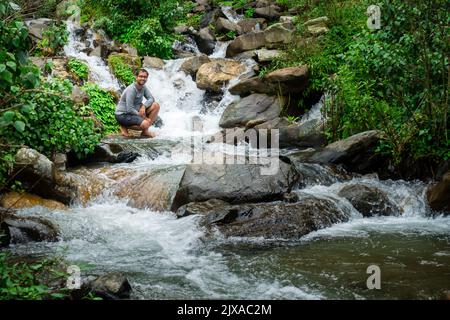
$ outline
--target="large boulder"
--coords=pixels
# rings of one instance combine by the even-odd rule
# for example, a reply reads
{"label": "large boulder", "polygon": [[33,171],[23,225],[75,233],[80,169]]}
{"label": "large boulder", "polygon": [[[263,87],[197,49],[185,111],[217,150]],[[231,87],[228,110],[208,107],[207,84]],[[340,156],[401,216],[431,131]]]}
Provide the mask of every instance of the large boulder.
{"label": "large boulder", "polygon": [[144,57],[142,64],[143,68],[150,68],[159,69],[163,69],[165,64],[164,60],[160,59],[161,58],[145,56]]}
{"label": "large boulder", "polygon": [[382,132],[375,130],[363,132],[354,135],[346,139],[340,140],[328,145],[322,150],[312,155],[309,161],[313,162],[339,164],[343,165],[348,171],[367,173],[372,172],[380,162],[380,156],[377,156],[375,151],[382,137]]}
{"label": "large boulder", "polygon": [[271,95],[285,95],[302,93],[306,87],[309,77],[309,71],[308,66],[304,65],[299,67],[292,67],[280,69],[271,72],[263,77],[252,77],[241,81],[229,89],[230,93],[237,95],[245,95],[249,93],[263,93]]}
{"label": "large boulder", "polygon": [[201,54],[201,55],[190,58],[189,58],[185,61],[183,63],[180,68],[180,70],[189,75],[194,79],[196,78],[196,74],[199,68],[204,64],[211,62],[210,58],[206,55],[205,54]]}
{"label": "large boulder", "polygon": [[288,25],[284,24],[275,24],[263,31],[247,33],[239,36],[230,43],[227,48],[226,53],[226,57],[232,57],[242,52],[265,47],[269,49],[278,48],[282,46],[291,42],[293,38],[293,30]]}
{"label": "large boulder", "polygon": [[365,217],[371,217],[375,215],[388,216],[400,214],[400,209],[391,201],[386,193],[379,189],[373,186],[369,186],[362,184],[351,184],[343,187],[338,193],[339,196],[348,200],[356,210],[357,210]]}
{"label": "large boulder", "polygon": [[114,192],[114,195],[120,198],[124,198],[129,199],[128,205],[134,207],[144,209],[148,208],[157,211],[163,211],[170,210],[175,195],[184,173],[184,165],[179,166],[165,167],[152,169],[150,172],[144,172],[140,174],[136,174],[122,181]]}
{"label": "large boulder", "polygon": [[129,282],[124,273],[120,272],[113,272],[106,274],[99,277],[91,283],[91,289],[94,294],[108,300],[112,300],[125,299],[130,298],[132,288]]}
{"label": "large boulder", "polygon": [[248,204],[229,206],[223,207],[206,215],[206,223],[215,226],[227,237],[263,237],[267,239],[298,239],[307,234],[313,231],[328,227],[336,223],[348,221],[351,213],[341,210],[333,201],[309,196],[302,196],[293,203],[278,202],[274,203],[266,203]]}
{"label": "large boulder", "polygon": [[322,34],[326,33],[330,30],[327,28],[327,24],[329,20],[326,16],[322,17],[321,17],[309,20],[308,21],[304,23],[304,25],[307,29],[308,33],[309,33],[313,36],[318,36]]}
{"label": "large boulder", "polygon": [[427,196],[428,202],[430,206],[433,210],[440,211],[444,212],[446,215],[450,214],[450,171],[447,171],[443,176],[441,181],[429,187],[427,191]]}
{"label": "large boulder", "polygon": [[196,75],[196,79],[197,87],[204,90],[215,92],[221,92],[223,86],[233,79],[238,76],[246,70],[246,66],[240,62],[227,60],[223,59],[218,59],[211,62],[202,65],[198,70]]}
{"label": "large boulder", "polygon": [[30,208],[36,206],[41,206],[53,210],[64,210],[68,208],[60,202],[53,200],[43,198],[36,195],[25,193],[11,192],[6,193],[0,196],[0,205],[1,207],[17,209],[26,208]]}
{"label": "large boulder", "polygon": [[278,117],[281,110],[280,100],[275,96],[269,96],[262,94],[253,94],[235,103],[233,103],[226,108],[221,117],[219,124],[221,128],[229,128],[242,126],[243,127],[247,126],[249,121],[257,121],[261,123],[272,120]]}
{"label": "large boulder", "polygon": [[223,164],[205,165],[191,164],[187,166],[172,205],[172,210],[175,211],[181,206],[190,202],[205,201],[211,199],[218,199],[233,203],[240,203],[258,201],[267,201],[279,199],[283,193],[288,192],[296,182],[298,178],[297,172],[289,165],[281,161],[277,158],[273,158],[271,164],[273,170],[258,164]]}

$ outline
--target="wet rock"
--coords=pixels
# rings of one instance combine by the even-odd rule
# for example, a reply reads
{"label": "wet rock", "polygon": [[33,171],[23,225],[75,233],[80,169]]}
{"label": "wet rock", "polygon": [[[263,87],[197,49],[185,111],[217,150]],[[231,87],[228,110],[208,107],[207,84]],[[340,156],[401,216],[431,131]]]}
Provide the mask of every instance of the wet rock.
{"label": "wet rock", "polygon": [[269,49],[278,48],[282,46],[291,42],[293,37],[293,30],[287,27],[286,24],[275,24],[263,31],[249,33],[239,36],[230,43],[227,48],[226,53],[226,57],[232,57],[242,52],[265,47]]}
{"label": "wet rock", "polygon": [[84,159],[79,159],[73,151],[68,153],[68,165],[71,167],[82,165],[90,163],[101,163],[105,162],[114,163],[129,163],[134,161],[140,155],[136,152],[126,150],[122,150],[116,153],[112,151],[110,145],[107,143],[101,143],[95,147],[94,152],[88,155]]}
{"label": "wet rock", "polygon": [[248,122],[257,120],[261,123],[272,120],[278,117],[281,110],[281,106],[279,100],[276,96],[269,96],[262,94],[253,94],[235,103],[233,103],[226,108],[221,117],[219,124],[221,128],[228,128],[240,126],[247,126]]}
{"label": "wet rock", "polygon": [[189,75],[195,80],[196,78],[196,74],[199,68],[204,64],[211,62],[210,58],[206,55],[203,54],[201,55],[190,58],[183,62],[183,63],[180,68],[180,70]]}
{"label": "wet rock", "polygon": [[0,219],[9,229],[11,237],[11,241],[15,243],[23,243],[31,241],[58,241],[59,231],[57,227],[49,220],[42,217],[34,216],[27,214],[19,214],[13,210],[4,210],[0,212]]}
{"label": "wet rock", "polygon": [[375,215],[388,216],[400,214],[400,209],[388,198],[387,194],[375,187],[361,184],[350,184],[352,185],[347,185],[340,190],[338,194],[339,196],[347,199],[353,206],[356,209],[365,217],[371,217]]}
{"label": "wet rock", "polygon": [[29,191],[44,198],[56,200],[65,204],[69,204],[72,199],[72,193],[68,192],[64,189],[59,188],[57,180],[57,172],[53,163],[46,157],[33,149],[27,148],[20,148],[16,155],[13,173],[15,175],[15,179],[22,182],[23,187]]}
{"label": "wet rock", "polygon": [[262,18],[247,18],[241,20],[237,23],[241,31],[241,34],[244,34],[252,32],[259,31],[266,29],[267,27],[266,19]]}
{"label": "wet rock", "polygon": [[299,148],[320,147],[326,143],[326,138],[324,132],[324,124],[322,120],[318,119],[314,119],[302,123],[285,126],[279,128],[279,143],[281,148],[292,148],[296,147]]}
{"label": "wet rock", "polygon": [[108,46],[105,44],[100,44],[93,49],[89,51],[89,56],[94,56],[99,57],[103,59],[105,59],[107,58],[109,53]]}
{"label": "wet rock", "polygon": [[9,228],[7,224],[1,220],[0,221],[0,249],[4,247],[7,247],[11,242],[11,234]]}
{"label": "wet rock", "polygon": [[115,73],[116,72],[112,63],[110,62],[114,59],[119,59],[125,64],[129,66],[133,71],[135,74],[141,67],[141,60],[139,56],[126,53],[111,53],[108,57],[108,65],[111,70]]}
{"label": "wet rock", "polygon": [[138,56],[138,52],[137,49],[130,45],[125,43],[126,44],[121,44],[121,52],[127,54],[131,55],[132,56]]}
{"label": "wet rock", "polygon": [[205,201],[211,199],[218,199],[233,203],[240,203],[252,201],[267,201],[278,199],[296,183],[298,176],[295,170],[289,165],[275,158],[266,159],[273,162],[267,162],[271,165],[271,169],[265,168],[261,165],[257,164],[221,164],[203,165],[191,164],[187,166],[173,202],[172,210],[175,211],[184,204],[191,202]]}
{"label": "wet rock", "polygon": [[163,69],[165,64],[164,60],[160,59],[161,58],[154,57],[144,56],[143,62],[142,64],[143,68],[150,68],[159,69]]}
{"label": "wet rock", "polygon": [[223,59],[218,59],[211,62],[204,64],[198,69],[196,77],[196,83],[198,88],[201,89],[216,92],[221,92],[223,86],[246,70],[246,66],[236,61],[232,61]]}
{"label": "wet rock", "polygon": [[183,165],[177,165],[179,166],[156,168],[153,169],[149,172],[144,172],[136,174],[122,181],[114,193],[114,195],[120,198],[125,198],[129,199],[128,205],[136,208],[145,209],[149,208],[156,211],[164,211],[169,210],[172,206],[173,200],[183,175],[185,166]]}
{"label": "wet rock", "polygon": [[62,57],[60,58],[53,58],[51,59],[52,63],[53,64],[51,73],[52,77],[56,77],[61,79],[64,80],[68,78],[70,78],[70,74],[67,71],[67,66],[68,58],[66,57]]}
{"label": "wet rock", "polygon": [[227,202],[217,199],[212,199],[202,202],[192,202],[182,206],[176,211],[177,218],[182,218],[191,215],[199,214],[206,215],[212,212],[218,211],[223,207],[229,205]]}
{"label": "wet rock", "polygon": [[428,202],[430,206],[433,210],[445,212],[446,216],[450,214],[450,171],[447,171],[443,176],[441,181],[429,187],[427,191],[427,196]]}
{"label": "wet rock", "polygon": [[45,199],[36,195],[25,193],[11,192],[6,193],[0,196],[0,205],[1,207],[17,209],[34,207],[35,206],[42,206],[49,209],[54,210],[66,210],[67,208],[63,203],[53,200]]}
{"label": "wet rock", "polygon": [[262,77],[254,77],[247,79],[241,81],[229,89],[230,93],[237,95],[245,95],[251,93],[263,93],[271,95],[278,95],[280,94],[285,95],[302,93],[306,87],[309,77],[309,71],[308,66],[304,65],[299,67],[293,67],[276,70]]}
{"label": "wet rock", "polygon": [[206,28],[202,28],[199,32],[195,31],[192,34],[200,52],[209,55],[213,53],[215,46],[215,39],[216,41],[214,34],[209,27],[204,27]]}
{"label": "wet rock", "polygon": [[207,223],[214,225],[227,237],[263,237],[267,239],[298,239],[307,234],[313,231],[328,227],[336,223],[348,221],[350,214],[338,208],[335,203],[329,200],[316,198],[312,196],[302,196],[294,203],[287,203],[285,202],[273,203],[244,204],[225,207],[218,212],[213,212],[207,215]]}
{"label": "wet rock", "polygon": [[132,288],[127,278],[124,273],[120,272],[112,272],[101,276],[92,282],[91,287],[92,292],[97,295],[105,299],[110,300],[126,299],[130,298]]}

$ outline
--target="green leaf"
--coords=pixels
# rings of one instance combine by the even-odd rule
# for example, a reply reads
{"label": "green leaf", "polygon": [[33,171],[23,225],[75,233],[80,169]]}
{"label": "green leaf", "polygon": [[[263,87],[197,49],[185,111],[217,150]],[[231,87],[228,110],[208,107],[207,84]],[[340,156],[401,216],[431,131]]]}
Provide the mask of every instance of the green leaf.
{"label": "green leaf", "polygon": [[25,127],[25,123],[21,121],[17,120],[19,121],[15,121],[14,126],[17,131],[22,132],[24,131]]}
{"label": "green leaf", "polygon": [[4,71],[5,69],[6,71],[6,65],[4,64],[0,64],[0,73]]}
{"label": "green leaf", "polygon": [[6,122],[11,122],[15,115],[16,114],[12,111],[6,111],[3,115],[3,120]]}
{"label": "green leaf", "polygon": [[9,62],[6,62],[6,65],[14,71],[15,71],[17,66],[15,62],[11,61],[7,61]]}

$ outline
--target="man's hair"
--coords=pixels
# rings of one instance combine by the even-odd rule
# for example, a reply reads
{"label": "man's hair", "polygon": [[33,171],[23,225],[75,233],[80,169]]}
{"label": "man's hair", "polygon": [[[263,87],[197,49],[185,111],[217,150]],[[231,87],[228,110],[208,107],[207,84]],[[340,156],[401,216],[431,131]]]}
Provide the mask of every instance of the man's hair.
{"label": "man's hair", "polygon": [[143,72],[147,74],[148,77],[149,75],[149,73],[146,69],[142,68],[141,69],[140,68],[136,74],[137,77],[139,74],[139,73]]}

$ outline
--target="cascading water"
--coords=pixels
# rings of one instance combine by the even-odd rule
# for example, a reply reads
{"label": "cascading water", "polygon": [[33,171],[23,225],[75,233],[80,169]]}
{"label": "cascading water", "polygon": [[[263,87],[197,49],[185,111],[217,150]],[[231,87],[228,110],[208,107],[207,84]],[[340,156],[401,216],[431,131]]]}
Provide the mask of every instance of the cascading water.
{"label": "cascading water", "polygon": [[[129,164],[115,164],[108,167],[83,169],[86,175],[101,176],[104,182],[97,197],[84,204],[75,204],[67,211],[36,209],[24,209],[21,214],[38,214],[52,220],[61,229],[61,240],[55,243],[45,242],[11,245],[11,251],[19,255],[49,256],[54,254],[63,255],[70,263],[91,265],[84,275],[95,275],[112,271],[125,272],[133,287],[133,298],[144,299],[335,299],[398,298],[441,298],[448,286],[445,282],[450,271],[450,217],[429,218],[424,192],[425,184],[420,182],[382,181],[370,175],[343,181],[334,177],[330,170],[318,164],[306,165],[304,169],[318,178],[306,180],[305,185],[292,192],[330,200],[338,207],[351,212],[350,220],[311,233],[296,241],[279,239],[275,242],[259,238],[223,238],[219,233],[209,238],[199,222],[201,216],[191,216],[178,220],[172,212],[136,209],[130,206],[126,197],[118,199],[115,195],[124,181],[119,178],[129,172],[138,175],[189,163],[192,159],[183,147],[177,154],[180,139],[193,135],[206,135],[217,131],[221,111],[232,101],[239,99],[226,90],[223,98],[213,110],[204,110],[204,91],[198,89],[191,78],[178,70],[183,60],[167,61],[163,70],[149,69],[150,75],[147,85],[161,106],[160,115],[165,125],[157,130],[158,136],[150,142],[155,146],[166,148],[170,152],[155,159],[141,157]],[[345,199],[339,196],[339,190],[354,183],[375,187],[387,194],[389,199],[403,211],[398,216],[365,218]],[[117,85],[105,65],[81,53],[73,34],[74,26],[69,24],[71,42],[66,48],[67,55],[78,57],[88,62],[92,71],[109,75],[98,79],[98,84],[105,87]],[[389,290],[368,290],[366,286],[367,266],[380,265],[382,273],[382,286]],[[192,126],[193,118],[202,123],[203,131],[195,132]],[[320,103],[311,112],[313,120],[320,115]],[[135,148],[145,148],[145,140],[132,141]],[[216,56],[221,56],[227,45],[217,46]],[[214,151],[217,146],[200,146]],[[232,152],[237,150],[232,146],[224,146]],[[240,146],[241,154],[249,152]],[[163,181],[163,187],[171,183]]]}

